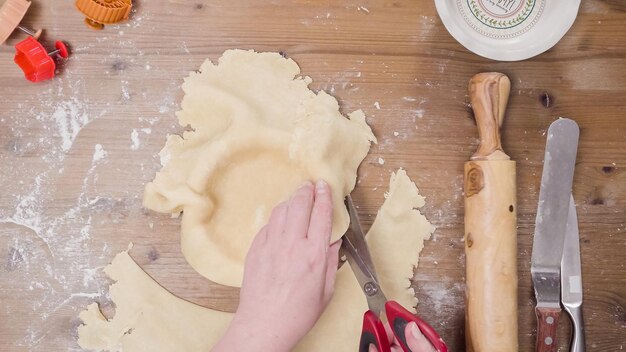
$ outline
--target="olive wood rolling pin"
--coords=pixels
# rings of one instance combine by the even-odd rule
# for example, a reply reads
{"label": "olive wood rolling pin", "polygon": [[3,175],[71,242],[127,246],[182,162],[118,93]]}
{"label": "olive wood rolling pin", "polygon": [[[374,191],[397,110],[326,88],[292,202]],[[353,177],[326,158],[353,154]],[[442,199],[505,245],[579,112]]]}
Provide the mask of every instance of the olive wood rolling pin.
{"label": "olive wood rolling pin", "polygon": [[466,283],[466,346],[468,351],[485,352],[512,352],[518,350],[517,269],[516,209],[516,165],[502,149],[500,138],[500,128],[502,124],[510,90],[510,80],[502,73],[481,73],[474,76],[469,83],[469,94],[477,125],[480,139],[480,145],[469,161],[465,163],[464,172]]}

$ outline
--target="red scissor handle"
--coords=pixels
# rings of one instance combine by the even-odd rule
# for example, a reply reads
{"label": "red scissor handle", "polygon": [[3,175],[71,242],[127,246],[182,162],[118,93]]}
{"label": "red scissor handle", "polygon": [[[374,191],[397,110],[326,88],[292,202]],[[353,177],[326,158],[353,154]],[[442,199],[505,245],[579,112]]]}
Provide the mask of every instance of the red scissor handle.
{"label": "red scissor handle", "polygon": [[408,347],[406,340],[405,331],[406,326],[412,321],[415,322],[422,333],[431,343],[437,352],[447,352],[448,350],[447,346],[434,329],[427,323],[407,310],[398,303],[394,301],[388,301],[385,305],[386,314],[391,328],[398,341],[403,349],[404,352],[412,352]]}
{"label": "red scissor handle", "polygon": [[364,313],[362,331],[359,346],[359,352],[368,352],[371,344],[375,345],[379,352],[390,352],[390,346],[384,326],[382,322],[375,313],[369,310]]}

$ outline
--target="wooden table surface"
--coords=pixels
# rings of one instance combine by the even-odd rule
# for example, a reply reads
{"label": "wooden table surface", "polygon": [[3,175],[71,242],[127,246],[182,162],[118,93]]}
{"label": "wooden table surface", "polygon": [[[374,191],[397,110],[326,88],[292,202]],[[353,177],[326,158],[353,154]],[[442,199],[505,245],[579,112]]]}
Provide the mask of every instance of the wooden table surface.
{"label": "wooden table surface", "polygon": [[[200,278],[186,263],[179,249],[179,220],[141,209],[142,188],[160,167],[157,155],[168,133],[182,132],[174,117],[183,93],[179,88],[183,78],[207,58],[216,59],[228,48],[249,48],[261,51],[281,51],[295,60],[313,80],[312,88],[327,90],[338,98],[345,113],[361,107],[379,140],[360,168],[360,181],[354,196],[368,227],[383,199],[390,172],[403,166],[428,200],[423,212],[437,228],[432,240],[427,242],[413,281],[420,303],[417,311],[441,333],[452,351],[464,351],[464,282],[462,166],[477,146],[477,133],[465,89],[470,76],[481,71],[502,71],[511,77],[512,90],[503,132],[503,145],[518,165],[520,351],[533,350],[535,334],[534,301],[529,272],[532,239],[547,126],[560,115],[576,119],[581,129],[574,190],[580,225],[587,340],[589,351],[620,351],[626,344],[626,119],[626,2],[615,0],[583,0],[576,23],[557,46],[534,59],[510,63],[490,61],[468,52],[447,33],[436,13],[433,1],[319,1],[209,1],[203,0],[137,1],[130,22],[96,31],[87,28],[70,1],[35,1],[23,23],[47,30],[44,41],[48,45],[60,39],[70,43],[73,53],[53,81],[35,84],[26,81],[13,61],[13,45],[25,37],[16,32],[0,50],[0,187],[0,351],[79,351],[76,341],[77,313],[95,299],[110,313],[113,308],[106,293],[109,282],[99,270],[132,241],[136,245],[131,253],[144,269],[173,293],[211,307],[232,311],[236,305],[236,291],[214,285]],[[565,317],[559,332],[561,351],[566,351],[570,325]]]}

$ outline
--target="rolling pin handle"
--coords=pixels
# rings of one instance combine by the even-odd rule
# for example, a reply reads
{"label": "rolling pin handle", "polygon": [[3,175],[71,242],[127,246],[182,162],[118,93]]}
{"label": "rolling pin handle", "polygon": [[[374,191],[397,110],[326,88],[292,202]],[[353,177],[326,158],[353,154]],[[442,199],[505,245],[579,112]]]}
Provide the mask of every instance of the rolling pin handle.
{"label": "rolling pin handle", "polygon": [[504,152],[501,145],[500,128],[502,125],[510,91],[510,81],[508,77],[502,73],[492,72],[478,73],[470,79],[468,90],[469,90],[470,100],[478,128],[480,143],[479,147],[471,158],[471,160],[509,160],[510,158]]}

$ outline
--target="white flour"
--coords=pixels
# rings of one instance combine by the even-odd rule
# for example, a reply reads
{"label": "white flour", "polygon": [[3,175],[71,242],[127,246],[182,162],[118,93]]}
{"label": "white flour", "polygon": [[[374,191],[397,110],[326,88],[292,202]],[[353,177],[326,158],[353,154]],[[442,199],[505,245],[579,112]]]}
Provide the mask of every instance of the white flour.
{"label": "white flour", "polygon": [[92,162],[95,166],[95,163],[103,159],[107,156],[107,152],[104,149],[101,144],[96,144],[94,148],[95,150],[92,158]]}
{"label": "white flour", "polygon": [[424,295],[417,306],[418,314],[423,314],[426,309],[431,316],[437,316],[438,321],[432,322],[436,330],[440,326],[444,327],[458,318],[454,314],[458,312],[458,307],[464,303],[464,286],[462,283],[447,281],[439,279],[433,279],[426,281],[420,281],[416,286],[416,291],[419,296]]}
{"label": "white flour", "polygon": [[[58,345],[62,341],[73,341],[70,335],[62,337],[51,333],[51,326],[72,324],[76,328],[78,312],[95,299],[107,302],[105,290],[108,285],[101,270],[119,248],[112,247],[102,235],[104,226],[121,222],[127,217],[139,218],[141,185],[131,190],[127,184],[111,187],[111,180],[100,182],[100,178],[114,176],[130,167],[139,185],[152,177],[159,163],[148,152],[145,157],[147,168],[142,165],[122,166],[127,152],[140,151],[158,124],[159,135],[154,137],[161,145],[166,133],[177,131],[173,112],[177,110],[181,79],[160,80],[163,88],[153,93],[146,93],[144,80],[112,69],[119,61],[119,69],[131,70],[137,66],[150,77],[162,75],[157,54],[147,55],[137,42],[128,38],[144,30],[139,26],[152,16],[143,9],[142,14],[123,24],[108,27],[103,31],[94,33],[94,41],[73,43],[72,55],[53,80],[29,87],[36,90],[36,94],[27,94],[1,102],[6,105],[0,121],[7,130],[8,146],[0,154],[0,158],[11,166],[0,174],[0,183],[6,200],[0,210],[0,252],[6,261],[0,269],[8,286],[0,290],[0,322],[15,314],[23,315],[29,323],[27,327],[9,326],[8,334],[14,341],[13,350],[43,351],[58,350],[75,350],[75,346]],[[121,89],[115,98],[105,84],[95,84],[91,76],[85,74],[85,67],[95,63],[89,59],[103,50],[112,54],[102,56],[100,63],[110,68],[105,83],[114,83]],[[125,151],[115,148],[118,134],[135,136]],[[188,71],[198,65],[185,65],[175,77],[183,77]],[[14,297],[26,294],[29,300],[23,302],[3,296],[9,293]],[[48,31],[62,35],[65,29],[52,25]],[[135,106],[152,107],[152,112],[141,111]],[[191,52],[183,43],[179,51]]]}
{"label": "white flour", "polygon": [[148,135],[152,133],[152,129],[150,128],[142,128],[140,129],[133,129],[133,130],[130,135],[131,143],[131,147],[130,145],[131,150],[138,150],[141,145],[141,141],[139,135],[140,131],[141,132],[145,134]]}
{"label": "white flour", "polygon": [[90,120],[85,110],[84,105],[80,103],[76,97],[74,97],[69,100],[58,103],[52,116],[52,118],[56,123],[58,133],[62,141],[61,148],[63,152],[69,151],[76,137],[82,128],[90,122]]}
{"label": "white flour", "polygon": [[130,148],[133,150],[137,150],[139,148],[140,144],[139,135],[137,130],[135,129],[133,129],[130,136],[131,140],[131,144]]}

